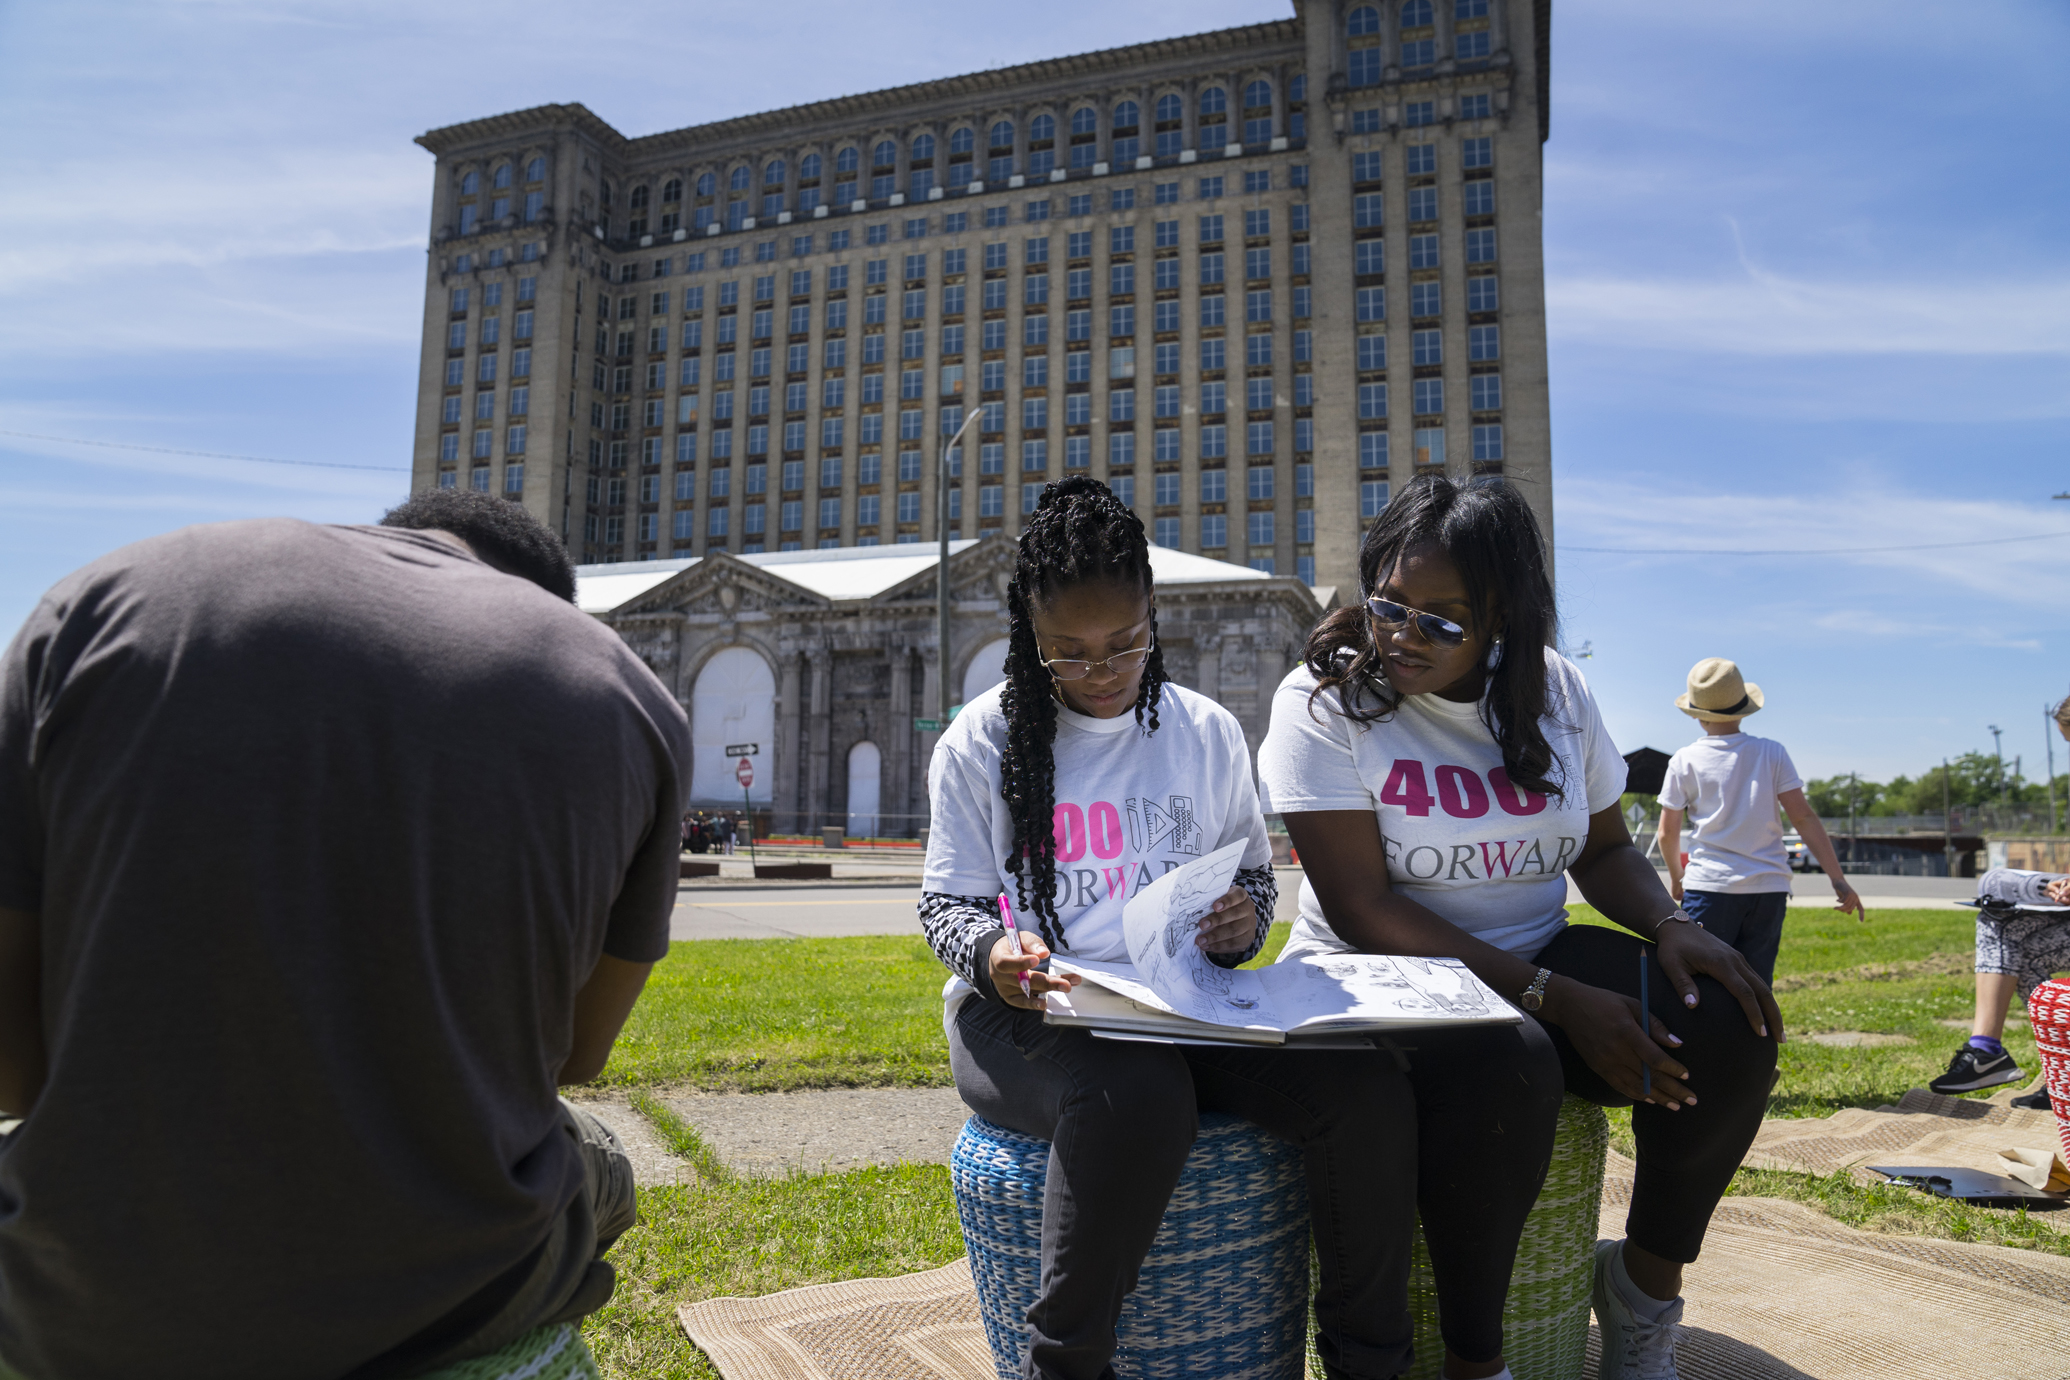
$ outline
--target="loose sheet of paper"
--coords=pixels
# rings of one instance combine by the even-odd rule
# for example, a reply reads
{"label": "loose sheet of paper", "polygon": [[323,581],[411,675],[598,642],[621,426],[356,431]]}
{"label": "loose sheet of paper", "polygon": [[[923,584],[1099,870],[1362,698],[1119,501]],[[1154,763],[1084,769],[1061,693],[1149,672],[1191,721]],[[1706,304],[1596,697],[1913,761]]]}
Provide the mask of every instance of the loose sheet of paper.
{"label": "loose sheet of paper", "polygon": [[1230,888],[1248,841],[1237,841],[1169,872],[1128,900],[1123,913],[1124,940],[1137,973],[1177,1015],[1231,1026],[1273,1021],[1269,1012],[1260,1011],[1264,996],[1253,974],[1240,975],[1252,981],[1239,983],[1237,972],[1214,965],[1197,943],[1198,922]]}

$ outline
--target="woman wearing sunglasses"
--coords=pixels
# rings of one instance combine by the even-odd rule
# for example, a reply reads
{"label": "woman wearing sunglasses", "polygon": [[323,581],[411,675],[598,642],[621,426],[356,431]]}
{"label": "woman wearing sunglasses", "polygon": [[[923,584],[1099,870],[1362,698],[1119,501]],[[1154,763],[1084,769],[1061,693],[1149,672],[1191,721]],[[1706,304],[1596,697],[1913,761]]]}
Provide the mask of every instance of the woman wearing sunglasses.
{"label": "woman wearing sunglasses", "polygon": [[[1276,899],[1268,845],[1241,726],[1217,704],[1167,681],[1158,649],[1149,552],[1140,520],[1099,482],[1076,476],[1048,486],[1020,538],[1008,603],[1010,638],[1005,683],[967,703],[937,745],[929,770],[931,825],[920,914],[931,946],[954,974],[944,990],[952,1070],[961,1097],[985,1119],[1051,1142],[1043,1208],[1041,1284],[1022,1374],[1066,1380],[1110,1377],[1116,1322],[1193,1143],[1200,1108],[1234,1113],[1305,1149],[1320,1266],[1319,1347],[1329,1376],[1381,1380],[1407,1368],[1410,1331],[1402,1304],[1412,1206],[1397,1186],[1414,1178],[1414,1149],[1395,1130],[1416,1115],[1404,1074],[1371,1051],[1285,1051],[1116,1042],[1042,1021],[1044,997],[1078,981],[1041,970],[1052,950],[1080,958],[1126,961],[1120,914],[1128,897],[1174,866],[1234,842],[1248,841],[1236,884],[1199,923],[1195,941],[1215,963],[1232,968],[1260,950]],[[1007,894],[1021,933],[1007,934],[997,902]]]}
{"label": "woman wearing sunglasses", "polygon": [[[1505,1084],[1555,1057],[1568,1091],[1606,1106],[1630,1106],[1639,1166],[1624,1241],[1598,1244],[1594,1300],[1603,1339],[1602,1377],[1672,1380],[1682,1265],[1696,1258],[1709,1218],[1759,1126],[1783,1029],[1771,994],[1743,957],[1687,919],[1631,842],[1618,809],[1626,772],[1580,672],[1554,651],[1555,607],[1540,535],[1527,505],[1511,486],[1427,477],[1411,482],[1366,534],[1359,560],[1361,603],[1332,613],[1310,636],[1302,664],[1280,684],[1259,765],[1266,808],[1281,814],[1306,870],[1290,953],[1341,950],[1456,957],[1529,1016],[1502,1048],[1429,1039],[1408,1056],[1419,1103],[1435,1089],[1466,1081],[1499,1098]],[[1531,1134],[1422,1156],[1417,1189],[1437,1279],[1478,1280],[1464,1292],[1484,1313],[1445,1321],[1446,1341],[1461,1359],[1489,1356],[1517,1240],[1544,1169]],[[1596,909],[1625,931],[1566,923],[1567,877]],[[1638,1005],[1641,955],[1650,965],[1650,1013]]]}

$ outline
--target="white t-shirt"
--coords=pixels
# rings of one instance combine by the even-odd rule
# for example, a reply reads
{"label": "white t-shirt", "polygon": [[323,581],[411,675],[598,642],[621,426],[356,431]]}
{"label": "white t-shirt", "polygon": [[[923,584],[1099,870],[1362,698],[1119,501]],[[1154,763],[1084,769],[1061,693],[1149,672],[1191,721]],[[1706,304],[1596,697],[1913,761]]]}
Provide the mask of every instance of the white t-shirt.
{"label": "white t-shirt", "polygon": [[1684,874],[1684,890],[1744,894],[1790,892],[1791,882],[1777,800],[1779,794],[1804,786],[1784,748],[1777,742],[1742,733],[1707,735],[1677,751],[1669,761],[1659,799],[1662,807],[1687,811],[1692,833],[1689,842],[1690,863]]}
{"label": "white t-shirt", "polygon": [[[1453,924],[1497,948],[1528,957],[1542,949],[1565,925],[1566,869],[1585,846],[1591,814],[1618,803],[1627,773],[1579,669],[1555,653],[1547,652],[1550,712],[1539,724],[1560,765],[1551,778],[1567,786],[1565,797],[1522,791],[1511,784],[1493,735],[1480,719],[1480,704],[1455,703],[1432,694],[1407,696],[1387,719],[1362,725],[1344,716],[1338,688],[1308,700],[1318,681],[1304,664],[1287,675],[1274,695],[1270,729],[1259,758],[1261,795],[1268,813],[1370,809],[1376,814],[1392,886]],[[1328,925],[1311,884],[1303,879],[1298,919],[1283,956],[1349,949]]]}
{"label": "white t-shirt", "polygon": [[[1241,867],[1269,865],[1271,854],[1242,728],[1227,710],[1193,691],[1167,682],[1162,691],[1155,734],[1137,723],[1132,710],[1110,719],[1091,718],[1059,705],[1053,755],[1056,856],[1055,902],[1061,940],[1050,946],[1059,953],[1099,961],[1128,961],[1121,910],[1133,892],[1185,862],[1246,838]],[[1013,848],[1013,821],[1001,791],[1000,763],[1008,739],[1001,684],[971,701],[944,732],[929,766],[931,825],[924,869],[924,889],[955,896],[1009,896],[1018,926],[1036,933],[1039,919],[1019,906],[1019,892],[1004,865]],[[971,990],[958,976],[943,989],[952,1010]]]}

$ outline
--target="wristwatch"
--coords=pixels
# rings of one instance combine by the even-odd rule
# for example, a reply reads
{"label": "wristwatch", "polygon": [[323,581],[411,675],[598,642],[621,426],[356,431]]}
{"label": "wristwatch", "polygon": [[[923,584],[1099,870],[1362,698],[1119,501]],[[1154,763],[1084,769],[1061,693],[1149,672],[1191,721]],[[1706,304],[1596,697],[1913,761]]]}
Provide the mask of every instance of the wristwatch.
{"label": "wristwatch", "polygon": [[1533,981],[1517,999],[1517,1004],[1521,1009],[1534,1012],[1541,1009],[1545,989],[1552,974],[1551,970],[1541,967],[1537,971]]}

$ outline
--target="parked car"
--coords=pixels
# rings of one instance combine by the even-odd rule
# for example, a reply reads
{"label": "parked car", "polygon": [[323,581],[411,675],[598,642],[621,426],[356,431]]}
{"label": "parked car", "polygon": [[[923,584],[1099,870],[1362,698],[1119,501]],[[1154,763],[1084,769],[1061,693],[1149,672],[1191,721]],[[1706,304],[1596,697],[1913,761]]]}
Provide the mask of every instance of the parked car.
{"label": "parked car", "polygon": [[1819,864],[1798,833],[1793,831],[1785,833],[1784,840],[1788,864],[1793,871],[1807,873],[1819,870]]}

